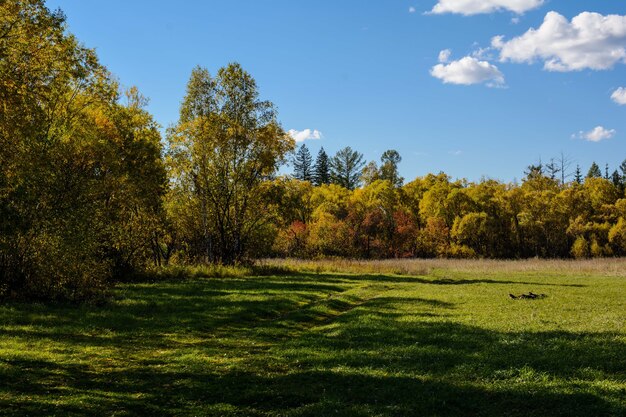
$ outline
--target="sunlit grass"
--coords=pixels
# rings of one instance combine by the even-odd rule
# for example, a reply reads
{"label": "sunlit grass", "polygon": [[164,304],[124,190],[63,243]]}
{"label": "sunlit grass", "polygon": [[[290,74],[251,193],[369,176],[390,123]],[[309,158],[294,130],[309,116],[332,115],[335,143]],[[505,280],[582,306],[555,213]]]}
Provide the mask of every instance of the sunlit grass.
{"label": "sunlit grass", "polygon": [[[595,261],[573,262],[548,261],[502,262],[435,261],[333,262],[278,261],[280,275],[246,276],[253,270],[231,269],[215,272],[199,269],[164,271],[152,281],[119,285],[111,301],[103,306],[73,306],[9,303],[0,307],[0,415],[60,415],[369,416],[620,416],[626,414],[626,280],[618,269],[624,260],[610,260],[608,266]],[[547,294],[542,300],[513,300],[507,295],[530,292]],[[303,272],[287,274],[298,267]]]}

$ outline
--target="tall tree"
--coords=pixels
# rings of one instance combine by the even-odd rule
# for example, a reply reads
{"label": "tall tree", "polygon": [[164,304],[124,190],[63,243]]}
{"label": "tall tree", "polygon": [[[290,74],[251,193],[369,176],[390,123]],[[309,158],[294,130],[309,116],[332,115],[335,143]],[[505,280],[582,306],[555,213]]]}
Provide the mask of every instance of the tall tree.
{"label": "tall tree", "polygon": [[382,154],[381,159],[380,175],[380,179],[387,180],[395,187],[401,187],[403,183],[404,179],[399,175],[398,166],[402,159],[398,152],[395,150],[387,150]]}
{"label": "tall tree", "polygon": [[356,151],[351,149],[351,147],[347,147],[338,151],[330,161],[331,181],[347,189],[352,190],[356,189],[360,184],[360,177],[365,164],[362,154]]}
{"label": "tall tree", "polygon": [[160,133],[151,116],[141,108],[146,100],[134,89],[130,89],[126,106],[120,103],[119,87],[104,67],[100,65],[94,51],[84,47],[66,30],[65,17],[60,11],[51,12],[41,0],[7,0],[0,3],[0,295],[7,291],[23,296],[83,298],[98,292],[112,276],[144,262],[159,213],[165,178],[161,158]]}
{"label": "tall tree", "polygon": [[624,187],[626,184],[623,182],[622,177],[617,170],[614,170],[611,176],[611,180],[615,187],[622,193],[624,192]]}
{"label": "tall tree", "polygon": [[199,237],[201,242],[200,259],[226,264],[232,264],[243,260],[261,229],[270,219],[272,214],[263,200],[264,194],[263,181],[273,175],[295,145],[294,140],[278,125],[276,112],[271,102],[261,101],[255,80],[235,62],[219,70],[216,77],[212,78],[206,69],[196,68],[192,73],[178,123],[168,134],[171,181],[174,185],[174,191],[187,197],[190,208],[200,211],[203,226]]}
{"label": "tall tree", "polygon": [[577,164],[574,176],[574,182],[576,182],[578,184],[582,184],[583,180],[582,173],[580,166]]}
{"label": "tall tree", "polygon": [[602,174],[600,169],[596,162],[593,162],[586,176],[586,178],[601,178]]}
{"label": "tall tree", "polygon": [[525,171],[524,170],[525,177],[526,175],[525,180],[531,180],[545,176],[544,175],[544,165],[540,160],[537,165],[533,164],[529,165]]}
{"label": "tall tree", "polygon": [[549,163],[545,164],[545,168],[548,175],[552,180],[556,180],[557,179],[557,175],[561,170],[560,164],[553,158],[551,158]]}
{"label": "tall tree", "polygon": [[329,184],[330,182],[329,159],[323,147],[322,147],[318,153],[315,163],[313,167],[313,181],[314,185],[319,186],[323,184]]}
{"label": "tall tree", "polygon": [[573,175],[569,172],[572,162],[571,158],[567,155],[561,152],[557,161],[559,165],[561,177],[561,183],[563,186],[566,182],[566,180]]}
{"label": "tall tree", "polygon": [[371,161],[362,169],[361,176],[361,181],[367,186],[382,178],[381,177],[381,173],[375,161]]}
{"label": "tall tree", "polygon": [[303,181],[311,181],[313,172],[312,171],[312,157],[309,150],[306,146],[306,144],[302,144],[297,152],[295,157],[293,161],[294,171],[293,177],[297,179]]}

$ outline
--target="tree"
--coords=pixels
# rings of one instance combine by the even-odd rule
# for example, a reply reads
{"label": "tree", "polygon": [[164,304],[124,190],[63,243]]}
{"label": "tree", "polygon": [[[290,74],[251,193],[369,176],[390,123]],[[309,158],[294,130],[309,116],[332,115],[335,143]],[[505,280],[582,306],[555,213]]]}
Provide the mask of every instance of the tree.
{"label": "tree", "polygon": [[576,168],[574,176],[574,179],[575,183],[580,184],[582,184],[583,181],[581,169],[579,165],[577,165]]}
{"label": "tree", "polygon": [[556,180],[557,179],[557,175],[560,171],[561,173],[561,168],[559,164],[553,159],[555,158],[551,158],[549,164],[548,162],[545,166],[548,175],[552,180]]}
{"label": "tree", "polygon": [[365,184],[366,186],[371,184],[380,179],[380,171],[375,161],[371,161],[362,169],[361,176],[361,182]]}
{"label": "tree", "polygon": [[624,184],[622,181],[622,177],[621,176],[617,170],[614,170],[611,176],[611,180],[614,186],[616,187],[623,192],[623,188]]}
{"label": "tree", "polygon": [[302,144],[295,156],[293,163],[294,167],[294,172],[293,176],[297,179],[303,181],[312,181],[312,157],[308,149],[305,144]]}
{"label": "tree", "polygon": [[264,202],[264,180],[272,176],[295,146],[295,141],[278,125],[276,112],[271,102],[259,100],[259,94],[255,80],[236,62],[219,70],[216,77],[212,78],[206,69],[198,67],[192,73],[178,124],[168,133],[171,182],[176,191],[187,197],[190,208],[199,211],[202,230],[196,241],[201,241],[200,260],[226,264],[241,262],[252,247],[258,231],[270,220],[273,214]]}
{"label": "tree", "polygon": [[360,177],[365,163],[363,160],[363,155],[360,153],[351,149],[351,147],[346,147],[337,152],[335,156],[331,159],[329,164],[330,168],[332,182],[350,190],[356,189],[360,184]]}
{"label": "tree", "polygon": [[325,151],[323,146],[318,153],[315,163],[313,167],[313,171],[312,176],[314,185],[319,186],[326,184],[330,184],[329,159]]}
{"label": "tree", "polygon": [[398,165],[402,159],[398,152],[395,150],[388,150],[383,153],[381,157],[380,178],[381,179],[389,181],[393,186],[397,187],[401,187],[403,183],[404,179],[399,175],[398,169]]}
{"label": "tree", "polygon": [[541,177],[544,175],[544,166],[540,160],[537,165],[533,164],[529,165],[525,171],[524,172],[525,176],[525,181],[527,180],[531,180],[536,178]]}
{"label": "tree", "polygon": [[601,178],[602,174],[600,169],[598,165],[594,162],[593,162],[586,176],[586,178]]}
{"label": "tree", "polygon": [[8,293],[23,297],[81,299],[97,295],[112,279],[141,266],[150,258],[150,240],[160,220],[160,207],[165,178],[161,158],[160,136],[156,123],[141,107],[145,100],[134,88],[128,91],[126,106],[120,103],[119,86],[99,63],[94,51],[84,47],[66,30],[65,17],[61,11],[51,12],[41,0],[9,0],[0,3],[0,174],[0,298]]}
{"label": "tree", "polygon": [[571,158],[567,155],[561,152],[557,161],[559,165],[561,177],[561,184],[564,185],[569,177],[571,177],[571,172],[569,172],[572,162]]}

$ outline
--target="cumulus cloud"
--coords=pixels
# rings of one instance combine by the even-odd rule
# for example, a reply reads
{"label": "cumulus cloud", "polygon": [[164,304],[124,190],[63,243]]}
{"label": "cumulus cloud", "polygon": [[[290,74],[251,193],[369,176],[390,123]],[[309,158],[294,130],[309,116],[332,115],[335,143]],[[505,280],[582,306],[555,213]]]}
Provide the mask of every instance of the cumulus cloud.
{"label": "cumulus cloud", "polygon": [[437,14],[448,13],[454,13],[466,15],[471,15],[489,13],[506,10],[521,14],[529,10],[537,8],[543,4],[545,0],[439,0],[437,4],[432,9],[431,13]]}
{"label": "cumulus cloud", "polygon": [[540,60],[544,62],[544,69],[551,71],[574,71],[586,69],[599,70],[607,70],[619,63],[626,63],[626,16],[614,15],[602,15],[597,13],[583,12],[573,18],[571,22],[557,12],[552,11],[547,13],[541,26],[537,29],[531,28],[525,34],[507,41],[501,36],[493,37],[492,46],[500,51],[500,60],[522,63],[530,63]]}
{"label": "cumulus cloud", "polygon": [[581,131],[577,134],[573,135],[573,137],[578,137],[578,138],[593,142],[598,142],[603,140],[612,138],[616,133],[616,129],[607,129],[602,126],[598,126],[593,129],[587,132]]}
{"label": "cumulus cloud", "polygon": [[622,87],[620,87],[612,93],[611,98],[614,102],[620,105],[626,105],[626,88]]}
{"label": "cumulus cloud", "polygon": [[410,6],[408,10],[409,12],[410,13],[414,13],[416,12],[416,8],[412,6],[411,7]]}
{"label": "cumulus cloud", "polygon": [[296,130],[292,129],[287,132],[296,142],[302,142],[306,140],[320,140],[323,136],[321,132],[317,130],[311,129],[305,129],[301,131]]}
{"label": "cumulus cloud", "polygon": [[[467,56],[457,60],[446,64],[443,60],[440,64],[433,66],[430,72],[433,77],[440,79],[445,83],[450,84],[468,85],[485,83],[489,87],[502,87],[505,83],[504,77],[497,67],[486,61],[481,61],[472,56]],[[450,55],[443,52],[440,53],[440,61],[442,56],[446,58],[446,62]]]}

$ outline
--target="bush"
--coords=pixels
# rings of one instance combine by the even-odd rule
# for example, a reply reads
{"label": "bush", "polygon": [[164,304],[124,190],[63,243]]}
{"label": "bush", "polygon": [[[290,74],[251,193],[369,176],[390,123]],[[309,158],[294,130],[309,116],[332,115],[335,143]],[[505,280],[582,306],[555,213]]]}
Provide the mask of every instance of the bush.
{"label": "bush", "polygon": [[584,237],[578,237],[572,246],[571,251],[572,256],[577,259],[588,258],[590,254],[589,245],[587,241]]}

